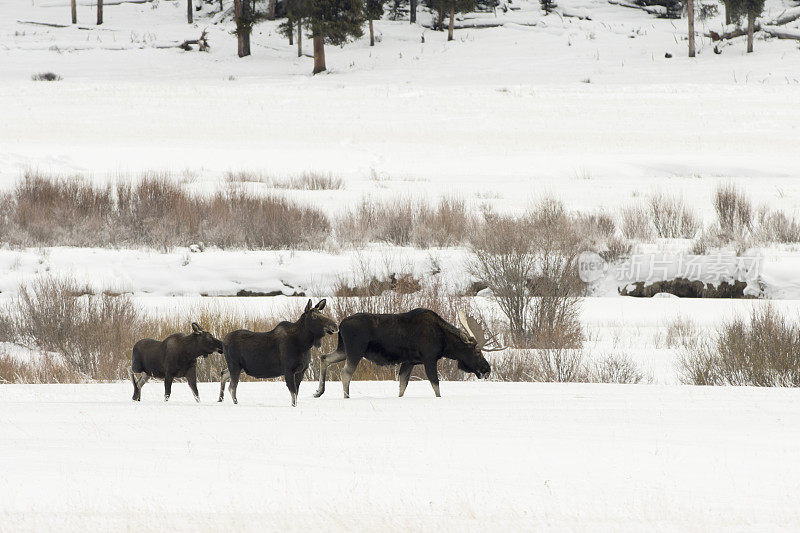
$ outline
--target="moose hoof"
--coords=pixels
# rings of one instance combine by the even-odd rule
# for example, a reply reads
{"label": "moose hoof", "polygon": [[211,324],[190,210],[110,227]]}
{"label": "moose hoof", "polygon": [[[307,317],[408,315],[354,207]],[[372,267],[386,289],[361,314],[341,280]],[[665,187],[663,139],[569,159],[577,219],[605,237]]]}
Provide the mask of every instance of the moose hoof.
{"label": "moose hoof", "polygon": [[315,392],[313,396],[316,398],[318,398],[322,395],[324,391],[319,391],[319,390]]}
{"label": "moose hoof", "polygon": [[165,395],[164,401],[167,402],[169,399],[169,395]]}

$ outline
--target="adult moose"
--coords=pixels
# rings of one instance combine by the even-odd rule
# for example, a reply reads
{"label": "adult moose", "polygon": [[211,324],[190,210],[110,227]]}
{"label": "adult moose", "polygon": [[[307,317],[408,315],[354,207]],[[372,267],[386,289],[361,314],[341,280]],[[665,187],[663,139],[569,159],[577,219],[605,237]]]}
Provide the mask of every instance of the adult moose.
{"label": "adult moose", "polygon": [[135,343],[132,350],[132,363],[130,376],[134,386],[133,401],[140,401],[142,387],[152,377],[164,379],[165,391],[165,401],[169,400],[173,380],[177,377],[186,377],[189,385],[197,402],[200,402],[196,379],[196,364],[198,356],[206,358],[212,352],[223,353],[223,343],[195,322],[192,322],[192,334],[175,333],[161,342],[154,339],[142,339]]}
{"label": "adult moose", "polygon": [[505,349],[498,347],[487,349],[486,345],[495,338],[487,339],[478,322],[460,310],[459,317],[463,330],[452,326],[433,311],[419,308],[405,313],[393,314],[359,313],[346,318],[340,322],[337,349],[321,358],[320,381],[315,397],[324,394],[327,366],[347,360],[341,374],[344,398],[349,398],[349,384],[359,362],[363,358],[379,365],[400,365],[398,374],[400,398],[404,394],[414,365],[422,364],[436,396],[440,397],[437,363],[440,358],[449,358],[458,362],[458,368],[466,372],[473,373],[479,378],[488,377],[491,368],[481,352]]}
{"label": "adult moose", "polygon": [[336,322],[321,313],[327,302],[323,299],[314,307],[310,299],[300,318],[295,322],[281,322],[270,332],[254,332],[247,330],[237,330],[228,334],[223,341],[227,370],[223,371],[221,377],[219,401],[223,401],[225,382],[230,380],[230,392],[234,404],[238,403],[236,391],[241,371],[255,378],[271,378],[283,376],[291,395],[292,406],[296,406],[299,386],[305,372],[309,366],[311,357],[310,350],[312,346],[319,347],[324,336],[338,332]]}

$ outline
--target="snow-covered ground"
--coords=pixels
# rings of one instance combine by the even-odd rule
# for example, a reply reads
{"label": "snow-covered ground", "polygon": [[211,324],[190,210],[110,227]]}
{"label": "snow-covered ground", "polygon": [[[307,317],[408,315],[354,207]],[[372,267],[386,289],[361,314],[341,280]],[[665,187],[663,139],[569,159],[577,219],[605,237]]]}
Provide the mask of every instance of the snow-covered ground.
{"label": "snow-covered ground", "polygon": [[343,400],[336,382],[321,399],[311,399],[312,385],[303,384],[299,406],[291,409],[283,383],[241,383],[239,405],[217,404],[214,384],[200,384],[202,404],[196,405],[185,383],[176,385],[169,403],[163,403],[161,383],[147,384],[141,404],[131,403],[129,385],[0,386],[0,529],[11,531],[78,531],[134,528],[139,531],[290,530],[384,531],[389,530],[489,531],[596,530],[634,531],[793,530],[800,521],[800,471],[795,444],[800,436],[800,391],[783,389],[538,384],[444,383],[442,399],[434,399],[428,383],[412,382],[404,399],[396,398],[396,382],[353,383],[351,400]]}

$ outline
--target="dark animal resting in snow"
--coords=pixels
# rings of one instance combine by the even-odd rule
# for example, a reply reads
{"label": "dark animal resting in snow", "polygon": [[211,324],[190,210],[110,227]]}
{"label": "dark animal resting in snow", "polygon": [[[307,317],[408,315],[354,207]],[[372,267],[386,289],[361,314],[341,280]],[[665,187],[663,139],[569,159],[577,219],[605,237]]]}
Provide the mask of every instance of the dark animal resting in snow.
{"label": "dark animal resting in snow", "polygon": [[436,396],[440,398],[437,364],[438,360],[445,357],[457,361],[459,369],[474,374],[479,378],[488,377],[491,369],[482,352],[505,349],[501,347],[488,349],[484,347],[494,338],[487,339],[477,321],[461,312],[458,317],[464,329],[455,328],[433,311],[426,309],[416,309],[405,313],[384,314],[359,313],[346,318],[340,322],[337,349],[321,358],[320,381],[315,397],[324,394],[326,374],[329,365],[347,360],[342,373],[342,385],[345,398],[349,398],[349,384],[359,362],[363,358],[379,365],[400,365],[398,376],[400,397],[404,395],[414,365],[422,364]]}
{"label": "dark animal resting in snow", "polygon": [[152,377],[164,379],[165,391],[165,402],[169,399],[174,378],[185,376],[197,402],[200,402],[196,381],[196,363],[198,357],[206,357],[211,353],[216,352],[223,353],[223,343],[208,332],[203,330],[197,323],[192,323],[192,334],[175,333],[161,342],[154,339],[142,339],[135,344],[132,351],[132,365],[130,371],[130,376],[134,386],[133,401],[140,401],[142,386]]}
{"label": "dark animal resting in snow", "polygon": [[229,390],[234,404],[238,403],[236,391],[241,371],[255,378],[272,378],[284,376],[287,387],[291,395],[292,406],[296,406],[298,390],[304,374],[310,363],[312,346],[319,347],[324,336],[338,332],[336,322],[322,314],[327,301],[323,299],[315,306],[309,301],[303,313],[296,322],[282,322],[269,332],[254,332],[247,330],[237,330],[228,334],[223,341],[227,369],[222,372],[221,377],[219,401],[223,401],[225,382],[230,380]]}

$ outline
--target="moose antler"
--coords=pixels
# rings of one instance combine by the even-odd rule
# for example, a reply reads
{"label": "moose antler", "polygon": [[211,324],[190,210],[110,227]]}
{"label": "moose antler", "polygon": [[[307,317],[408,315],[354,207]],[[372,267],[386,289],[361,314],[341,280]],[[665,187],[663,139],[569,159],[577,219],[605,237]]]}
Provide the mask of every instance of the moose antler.
{"label": "moose antler", "polygon": [[470,315],[466,314],[463,310],[458,310],[458,317],[461,324],[469,335],[476,341],[478,349],[482,351],[499,351],[507,348],[504,346],[489,348],[485,348],[486,345],[495,341],[497,335],[493,335],[488,338],[486,336],[483,328],[477,320]]}

